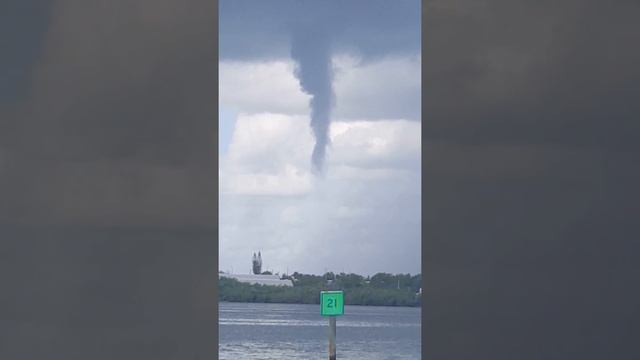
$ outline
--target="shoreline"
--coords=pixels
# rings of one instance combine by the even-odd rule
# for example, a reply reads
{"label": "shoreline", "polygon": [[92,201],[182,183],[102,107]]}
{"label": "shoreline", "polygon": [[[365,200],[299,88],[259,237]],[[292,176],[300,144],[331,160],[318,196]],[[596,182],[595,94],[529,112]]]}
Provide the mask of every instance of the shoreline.
{"label": "shoreline", "polygon": [[[287,305],[321,305],[318,303],[290,302],[268,302],[246,301],[239,301],[219,300],[218,304],[224,303],[228,303],[232,304],[234,303],[251,304],[266,304]],[[405,308],[421,308],[421,305],[412,306],[402,305],[375,305],[353,304],[345,304],[345,306],[370,307],[382,307]]]}

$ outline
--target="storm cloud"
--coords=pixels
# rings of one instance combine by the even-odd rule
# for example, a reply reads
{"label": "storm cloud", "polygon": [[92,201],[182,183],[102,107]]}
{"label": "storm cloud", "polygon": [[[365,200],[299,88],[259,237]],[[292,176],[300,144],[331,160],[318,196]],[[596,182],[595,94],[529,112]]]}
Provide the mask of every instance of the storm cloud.
{"label": "storm cloud", "polygon": [[236,113],[225,126],[235,128],[229,138],[228,152],[221,157],[220,270],[244,272],[251,253],[261,249],[266,267],[278,272],[291,271],[321,273],[329,269],[370,274],[381,271],[418,273],[420,264],[418,255],[420,232],[419,220],[420,136],[420,1],[289,1],[267,2],[242,0],[220,2],[220,105]]}
{"label": "storm cloud", "polygon": [[[232,59],[268,59],[285,58],[290,55],[291,37],[301,23],[314,28],[326,30],[331,35],[334,52],[355,52],[370,60],[394,53],[409,54],[420,53],[420,0],[403,0],[391,2],[382,0],[360,1],[341,1],[337,0],[321,1],[306,1],[284,0],[273,3],[253,0],[240,0],[236,1],[222,0],[220,6],[220,36],[220,57],[222,61]],[[249,23],[238,19],[253,19]]]}
{"label": "storm cloud", "polygon": [[[393,54],[419,53],[419,21],[418,17],[419,1],[402,1],[391,4],[380,1],[371,1],[366,4],[356,1],[329,1],[325,2],[295,1],[285,1],[274,4],[250,0],[246,1],[222,1],[220,37],[221,60],[233,59],[238,60],[279,58],[289,56],[297,63],[296,75],[304,92],[312,95],[309,103],[311,118],[310,125],[316,141],[311,157],[314,172],[321,173],[329,140],[329,130],[334,102],[332,57],[341,52],[355,52],[366,60]],[[248,22],[237,19],[253,19]],[[284,52],[290,48],[290,55]]]}

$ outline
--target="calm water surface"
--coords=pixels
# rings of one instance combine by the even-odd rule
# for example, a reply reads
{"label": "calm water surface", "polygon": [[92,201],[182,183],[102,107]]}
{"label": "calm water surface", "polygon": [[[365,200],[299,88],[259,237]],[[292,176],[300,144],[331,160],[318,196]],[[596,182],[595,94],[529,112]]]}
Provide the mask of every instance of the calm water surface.
{"label": "calm water surface", "polygon": [[[319,305],[288,304],[229,303],[219,303],[219,359],[328,359],[328,319],[321,316]],[[337,318],[337,358],[355,360],[420,359],[420,308],[353,306],[345,306],[345,315]]]}

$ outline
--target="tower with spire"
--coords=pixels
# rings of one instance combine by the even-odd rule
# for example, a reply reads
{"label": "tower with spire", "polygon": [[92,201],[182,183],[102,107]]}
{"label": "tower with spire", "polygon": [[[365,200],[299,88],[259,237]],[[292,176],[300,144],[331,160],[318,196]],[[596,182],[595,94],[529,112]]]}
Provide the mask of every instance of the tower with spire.
{"label": "tower with spire", "polygon": [[262,273],[261,272],[262,263],[261,254],[259,250],[257,257],[255,253],[253,255],[252,263],[252,267],[253,273],[257,275]]}

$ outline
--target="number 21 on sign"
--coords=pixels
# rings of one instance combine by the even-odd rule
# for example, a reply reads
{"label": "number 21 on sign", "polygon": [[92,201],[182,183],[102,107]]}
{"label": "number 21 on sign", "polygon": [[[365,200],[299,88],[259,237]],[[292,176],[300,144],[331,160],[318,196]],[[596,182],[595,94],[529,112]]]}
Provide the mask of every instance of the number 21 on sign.
{"label": "number 21 on sign", "polygon": [[339,316],[344,314],[344,295],[342,291],[322,291],[320,300],[321,306],[321,316]]}

